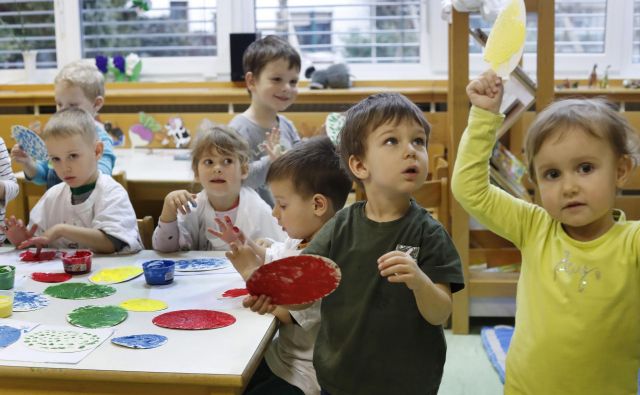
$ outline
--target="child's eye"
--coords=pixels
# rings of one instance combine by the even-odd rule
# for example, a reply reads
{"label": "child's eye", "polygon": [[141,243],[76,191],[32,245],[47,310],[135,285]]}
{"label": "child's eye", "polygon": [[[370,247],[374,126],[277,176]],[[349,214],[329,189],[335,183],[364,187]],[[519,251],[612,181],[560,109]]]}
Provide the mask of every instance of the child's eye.
{"label": "child's eye", "polygon": [[278,77],[274,77],[273,79],[272,77],[272,81],[277,82],[281,82],[282,80],[282,79]]}
{"label": "child's eye", "polygon": [[296,86],[298,82],[298,80],[291,80],[290,83],[292,86]]}
{"label": "child's eye", "polygon": [[552,180],[557,178],[560,176],[560,172],[559,171],[555,169],[552,169],[545,172],[544,171],[543,177],[548,180]]}
{"label": "child's eye", "polygon": [[226,165],[229,165],[234,163],[233,159],[231,158],[225,158],[223,163]]}
{"label": "child's eye", "polygon": [[579,165],[578,172],[583,174],[587,174],[593,171],[593,165],[589,163],[584,163]]}
{"label": "child's eye", "polygon": [[50,160],[52,162],[58,162],[61,160],[57,157],[51,157]]}
{"label": "child's eye", "polygon": [[388,138],[384,141],[384,145],[394,145],[398,143],[398,142],[397,138],[393,137],[389,138]]}
{"label": "child's eye", "polygon": [[413,143],[416,145],[420,146],[424,146],[425,144],[425,139],[420,137],[421,138],[418,138],[414,139]]}
{"label": "child's eye", "polygon": [[77,154],[70,154],[69,157],[70,159],[74,160],[78,158],[80,156]]}
{"label": "child's eye", "polygon": [[203,162],[203,164],[207,166],[211,166],[213,163],[214,162],[210,159],[204,159]]}
{"label": "child's eye", "polygon": [[287,209],[285,208],[288,206],[285,205],[280,204],[279,207],[281,210]]}

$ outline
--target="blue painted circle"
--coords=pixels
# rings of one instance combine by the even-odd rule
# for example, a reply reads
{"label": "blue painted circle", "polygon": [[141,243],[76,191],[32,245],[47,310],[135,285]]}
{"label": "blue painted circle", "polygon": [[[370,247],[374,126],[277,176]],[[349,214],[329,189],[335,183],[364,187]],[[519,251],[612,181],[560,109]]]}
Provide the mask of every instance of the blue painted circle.
{"label": "blue painted circle", "polygon": [[149,349],[161,346],[167,342],[167,337],[161,335],[151,334],[140,334],[138,335],[134,335],[119,337],[111,339],[111,342],[117,345],[137,349]]}
{"label": "blue painted circle", "polygon": [[6,347],[14,343],[20,338],[21,334],[21,330],[10,326],[2,325],[0,327],[0,348]]}

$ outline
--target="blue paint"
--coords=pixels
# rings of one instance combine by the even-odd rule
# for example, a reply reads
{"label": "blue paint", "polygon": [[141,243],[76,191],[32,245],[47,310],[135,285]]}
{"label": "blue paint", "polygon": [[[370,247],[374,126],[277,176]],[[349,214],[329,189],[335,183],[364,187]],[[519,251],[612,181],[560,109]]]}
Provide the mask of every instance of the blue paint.
{"label": "blue paint", "polygon": [[175,262],[171,260],[151,260],[143,263],[143,270],[146,282],[150,285],[163,285],[171,283],[174,277]]}
{"label": "blue paint", "polygon": [[151,334],[141,334],[139,335],[133,335],[114,338],[110,341],[115,344],[126,347],[137,349],[149,349],[161,346],[167,342],[167,337],[161,335]]}
{"label": "blue paint", "polygon": [[21,291],[16,291],[14,295],[13,310],[15,312],[23,312],[36,310],[41,309],[49,305],[49,299],[42,294],[33,292]]}
{"label": "blue paint", "polygon": [[6,347],[14,343],[20,338],[21,334],[21,330],[10,326],[1,325],[0,328],[0,348]]}
{"label": "blue paint", "polygon": [[221,268],[226,266],[230,263],[228,259],[224,258],[216,257],[211,258],[199,259],[177,260],[176,263],[176,271],[200,271],[213,270]]}

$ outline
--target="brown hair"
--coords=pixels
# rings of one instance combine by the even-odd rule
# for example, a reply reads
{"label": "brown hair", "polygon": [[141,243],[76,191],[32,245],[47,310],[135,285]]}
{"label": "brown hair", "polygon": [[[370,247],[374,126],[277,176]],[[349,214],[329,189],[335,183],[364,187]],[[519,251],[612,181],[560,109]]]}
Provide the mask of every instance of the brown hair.
{"label": "brown hair", "polygon": [[297,144],[283,155],[278,158],[271,164],[267,174],[266,181],[289,180],[298,194],[306,199],[316,194],[321,194],[325,196],[331,201],[333,210],[337,211],[343,207],[353,184],[348,175],[340,165],[340,159],[335,147],[327,136],[317,136]]}
{"label": "brown hair", "polygon": [[250,44],[243,55],[243,68],[244,74],[251,72],[256,79],[269,62],[275,61],[281,59],[287,60],[290,69],[294,68],[299,71],[301,68],[301,59],[298,53],[288,42],[281,38],[273,35],[270,35],[262,39],[257,40]]}
{"label": "brown hair", "polygon": [[215,124],[208,120],[204,120],[200,127],[195,139],[192,142],[190,146],[191,150],[192,170],[197,175],[198,164],[199,160],[205,155],[210,152],[216,152],[222,155],[237,156],[241,166],[248,166],[250,151],[248,144],[233,128],[220,124]]}
{"label": "brown hair", "polygon": [[80,108],[68,108],[54,113],[46,124],[41,136],[45,140],[50,138],[69,137],[79,135],[89,143],[95,143],[98,139],[96,129],[96,125],[94,119],[90,113]]}
{"label": "brown hair", "polygon": [[628,154],[634,167],[640,163],[640,137],[626,119],[618,112],[613,103],[601,98],[593,99],[567,99],[554,102],[541,112],[530,127],[525,140],[525,155],[531,180],[535,183],[536,179],[534,164],[534,158],[546,139],[557,132],[562,133],[578,128],[610,144],[614,152],[618,158]]}
{"label": "brown hair", "polygon": [[431,128],[419,107],[404,96],[398,93],[380,93],[368,97],[350,108],[345,114],[345,122],[339,137],[339,150],[343,165],[356,182],[362,183],[349,169],[349,159],[352,155],[363,159],[366,153],[366,143],[368,135],[374,130],[385,123],[392,122],[398,123],[408,121],[417,123],[424,129],[426,136],[426,143],[428,143]]}
{"label": "brown hair", "polygon": [[104,77],[95,64],[85,60],[79,60],[68,64],[61,69],[55,78],[54,82],[56,85],[63,82],[67,86],[77,86],[82,90],[86,98],[93,101],[100,96],[104,97],[105,93],[104,81]]}

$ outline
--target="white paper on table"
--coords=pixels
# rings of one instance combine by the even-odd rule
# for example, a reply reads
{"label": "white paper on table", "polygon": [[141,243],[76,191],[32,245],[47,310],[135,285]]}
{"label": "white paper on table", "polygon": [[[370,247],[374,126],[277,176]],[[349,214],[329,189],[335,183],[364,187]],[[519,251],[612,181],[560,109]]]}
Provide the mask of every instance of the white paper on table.
{"label": "white paper on table", "polygon": [[96,348],[98,347],[113,334],[114,330],[110,328],[102,329],[93,329],[75,328],[67,326],[45,325],[40,325],[37,330],[49,330],[72,331],[81,333],[88,332],[97,335],[100,339],[98,343],[93,347],[85,351],[75,352],[55,352],[37,351],[25,345],[23,336],[15,343],[0,351],[0,360],[6,360],[28,362],[59,363],[77,364]]}

